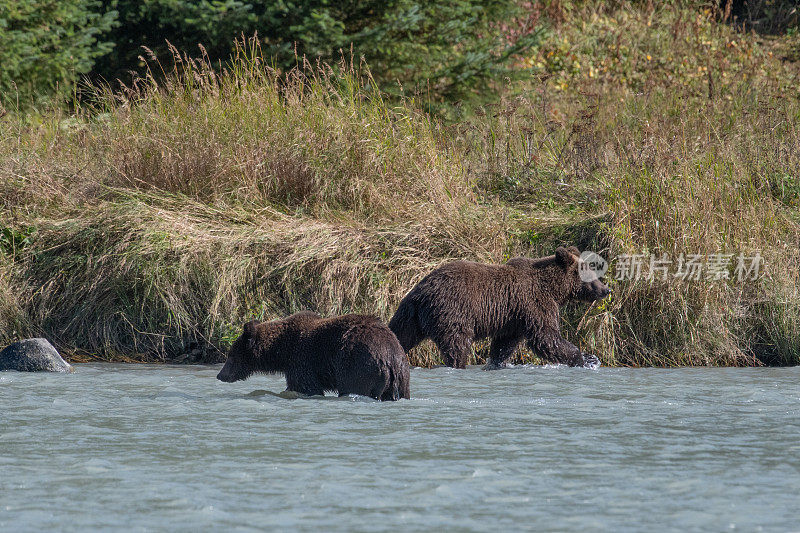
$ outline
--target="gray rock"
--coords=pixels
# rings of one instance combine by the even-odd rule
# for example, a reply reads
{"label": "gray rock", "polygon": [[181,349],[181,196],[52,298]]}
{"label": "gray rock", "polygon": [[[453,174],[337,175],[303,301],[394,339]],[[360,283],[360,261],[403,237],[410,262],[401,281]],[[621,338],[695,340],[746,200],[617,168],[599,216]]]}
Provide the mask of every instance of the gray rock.
{"label": "gray rock", "polygon": [[64,361],[57,351],[45,338],[33,338],[20,341],[10,345],[0,352],[0,371],[10,370],[23,371],[73,372],[73,367]]}

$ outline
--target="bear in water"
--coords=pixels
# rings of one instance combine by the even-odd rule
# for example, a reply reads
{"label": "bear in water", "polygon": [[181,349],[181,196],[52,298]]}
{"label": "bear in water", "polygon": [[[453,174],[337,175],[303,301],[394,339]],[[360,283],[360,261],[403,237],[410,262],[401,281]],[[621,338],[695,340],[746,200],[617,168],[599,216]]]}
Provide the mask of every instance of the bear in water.
{"label": "bear in water", "polygon": [[233,343],[225,363],[217,378],[227,383],[245,379],[254,373],[285,373],[287,390],[309,395],[323,395],[325,391],[337,392],[341,396],[352,394],[367,396],[380,400],[397,400],[410,397],[409,379],[410,369],[406,355],[395,336],[378,318],[354,314],[324,319],[314,312],[301,312],[280,320],[259,323],[254,320],[244,325],[243,333]]}
{"label": "bear in water", "polygon": [[612,292],[581,259],[579,249],[559,247],[554,255],[538,259],[514,258],[501,265],[459,261],[446,264],[428,274],[403,299],[389,324],[406,352],[426,338],[431,338],[440,351],[446,365],[458,368],[466,367],[472,341],[482,338],[491,337],[490,358],[485,369],[501,368],[512,355],[522,339],[526,340],[530,349],[547,360],[572,366],[598,367],[600,363],[594,355],[583,353],[560,335],[560,306],[572,300],[593,301],[607,297]]}

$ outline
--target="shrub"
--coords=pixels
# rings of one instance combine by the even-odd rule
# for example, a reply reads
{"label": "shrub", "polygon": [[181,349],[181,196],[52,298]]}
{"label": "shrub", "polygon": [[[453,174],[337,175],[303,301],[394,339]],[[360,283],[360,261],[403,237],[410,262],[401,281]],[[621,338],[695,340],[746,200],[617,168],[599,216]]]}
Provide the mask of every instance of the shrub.
{"label": "shrub", "polygon": [[112,26],[115,14],[111,11],[104,14],[98,13],[101,3],[95,0],[0,0],[0,104],[0,108],[26,107],[52,95],[63,97],[70,94],[80,76],[89,72],[93,67],[95,58],[108,53],[112,47],[111,43],[98,39],[98,34],[109,30]]}

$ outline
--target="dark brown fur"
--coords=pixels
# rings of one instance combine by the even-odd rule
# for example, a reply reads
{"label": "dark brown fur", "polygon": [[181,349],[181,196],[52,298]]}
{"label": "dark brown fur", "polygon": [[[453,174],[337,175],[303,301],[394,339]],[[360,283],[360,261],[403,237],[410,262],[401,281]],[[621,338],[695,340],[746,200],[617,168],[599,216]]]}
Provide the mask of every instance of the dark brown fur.
{"label": "dark brown fur", "polygon": [[330,318],[323,318],[312,312],[301,312],[281,320],[259,323],[254,321],[245,324],[242,335],[233,343],[224,366],[217,376],[221,381],[232,382],[247,378],[254,373],[285,373],[288,390],[308,395],[322,395],[326,391],[338,392],[340,396],[357,394],[381,400],[396,400],[410,397],[409,384],[409,365],[405,353],[392,332],[378,318],[354,314]]}
{"label": "dark brown fur", "polygon": [[401,302],[389,325],[407,352],[424,339],[431,338],[439,349],[446,365],[462,369],[466,366],[472,341],[482,338],[491,337],[490,359],[487,368],[500,368],[513,354],[521,340],[525,339],[531,350],[547,360],[574,366],[596,366],[600,363],[595,356],[583,353],[560,335],[560,307],[571,300],[595,301],[606,296],[612,291],[595,277],[589,282],[583,282],[579,275],[580,253],[576,247],[557,249],[555,255],[539,259],[513,258],[503,265],[458,261],[446,264],[434,270],[415,286]]}

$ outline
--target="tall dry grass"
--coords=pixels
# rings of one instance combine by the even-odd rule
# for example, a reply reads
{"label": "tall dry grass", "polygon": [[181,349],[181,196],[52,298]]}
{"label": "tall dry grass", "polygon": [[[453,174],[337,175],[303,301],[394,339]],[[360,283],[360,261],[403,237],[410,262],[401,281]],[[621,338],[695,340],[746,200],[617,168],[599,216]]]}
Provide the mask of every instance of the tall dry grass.
{"label": "tall dry grass", "polygon": [[800,360],[800,300],[797,295],[800,267],[800,219],[796,213],[800,199],[800,101],[784,96],[780,84],[771,86],[766,78],[758,92],[742,81],[732,81],[719,98],[655,86],[646,92],[604,92],[594,83],[583,84],[583,92],[567,97],[554,84],[503,103],[498,110],[481,115],[470,128],[462,128],[463,140],[484,157],[471,161],[470,172],[480,176],[479,182],[486,192],[519,209],[520,223],[511,249],[531,255],[543,254],[567,237],[610,258],[612,279],[620,255],[644,254],[646,271],[649,257],[667,255],[674,263],[681,254],[729,254],[764,257],[760,279],[745,282],[712,280],[684,281],[670,275],[668,279],[610,280],[616,292],[611,301],[572,314],[569,325],[588,350],[599,352],[607,363],[624,365],[795,364]]}
{"label": "tall dry grass", "polygon": [[[256,48],[243,46],[224,72],[214,72],[206,62],[176,55],[176,68],[158,83],[155,75],[122,92],[100,91],[70,116],[58,110],[35,117],[8,116],[0,120],[0,223],[28,239],[12,254],[0,252],[0,342],[25,334],[43,334],[74,356],[140,360],[217,360],[246,319],[278,317],[303,308],[326,313],[369,312],[388,319],[405,292],[429,270],[452,257],[498,262],[515,255],[545,255],[561,244],[576,244],[615,258],[621,254],[760,253],[765,257],[764,276],[753,282],[614,281],[613,300],[567,310],[563,326],[569,338],[611,365],[795,364],[800,360],[798,291],[800,103],[786,91],[786,76],[753,37],[736,76],[722,76],[723,63],[711,68],[715,91],[709,95],[706,71],[679,84],[669,78],[667,67],[630,81],[631,65],[623,54],[608,77],[531,71],[531,82],[461,124],[443,125],[418,111],[414,100],[386,101],[364,70],[347,65],[314,65],[284,74],[270,70]],[[661,37],[649,35],[647,12],[625,19],[627,50],[655,45],[682,50],[691,58],[710,46],[689,38],[679,12],[649,19]],[[606,44],[609,20],[622,15],[600,11],[588,26],[564,21],[554,36],[596,35],[597,58]],[[715,27],[702,35],[725,54],[733,30]],[[414,364],[432,364],[436,353],[428,348],[411,353]],[[708,22],[692,18],[691,23],[705,29]]]}
{"label": "tall dry grass", "polygon": [[275,205],[287,210],[303,209],[305,213],[320,217],[331,211],[347,212],[348,217],[363,221],[388,222],[452,216],[464,204],[475,200],[457,160],[440,151],[436,138],[438,125],[411,105],[387,102],[365,69],[349,64],[305,66],[282,75],[268,66],[254,40],[240,44],[229,67],[218,74],[205,59],[194,60],[174,50],[175,67],[162,83],[151,76],[126,93],[108,94],[101,101],[113,114],[96,148],[108,156],[107,165],[113,170],[107,184],[180,193],[208,202],[225,201],[257,206]]}
{"label": "tall dry grass", "polygon": [[23,300],[29,324],[67,349],[105,358],[171,359],[199,349],[203,360],[217,360],[244,320],[271,317],[310,307],[324,313],[369,312],[390,318],[393,307],[415,280],[446,258],[461,257],[489,260],[501,254],[505,238],[504,220],[478,200],[459,158],[441,146],[439,125],[407,103],[387,103],[366,74],[346,65],[318,65],[280,75],[266,66],[255,48],[242,48],[227,70],[217,74],[207,62],[176,55],[176,68],[160,83],[152,76],[124,92],[100,91],[81,113],[68,118],[57,113],[36,124],[14,124],[16,135],[3,136],[9,155],[3,161],[5,204],[11,226],[23,222],[36,228],[35,239],[14,261],[15,275],[31,288]]}

